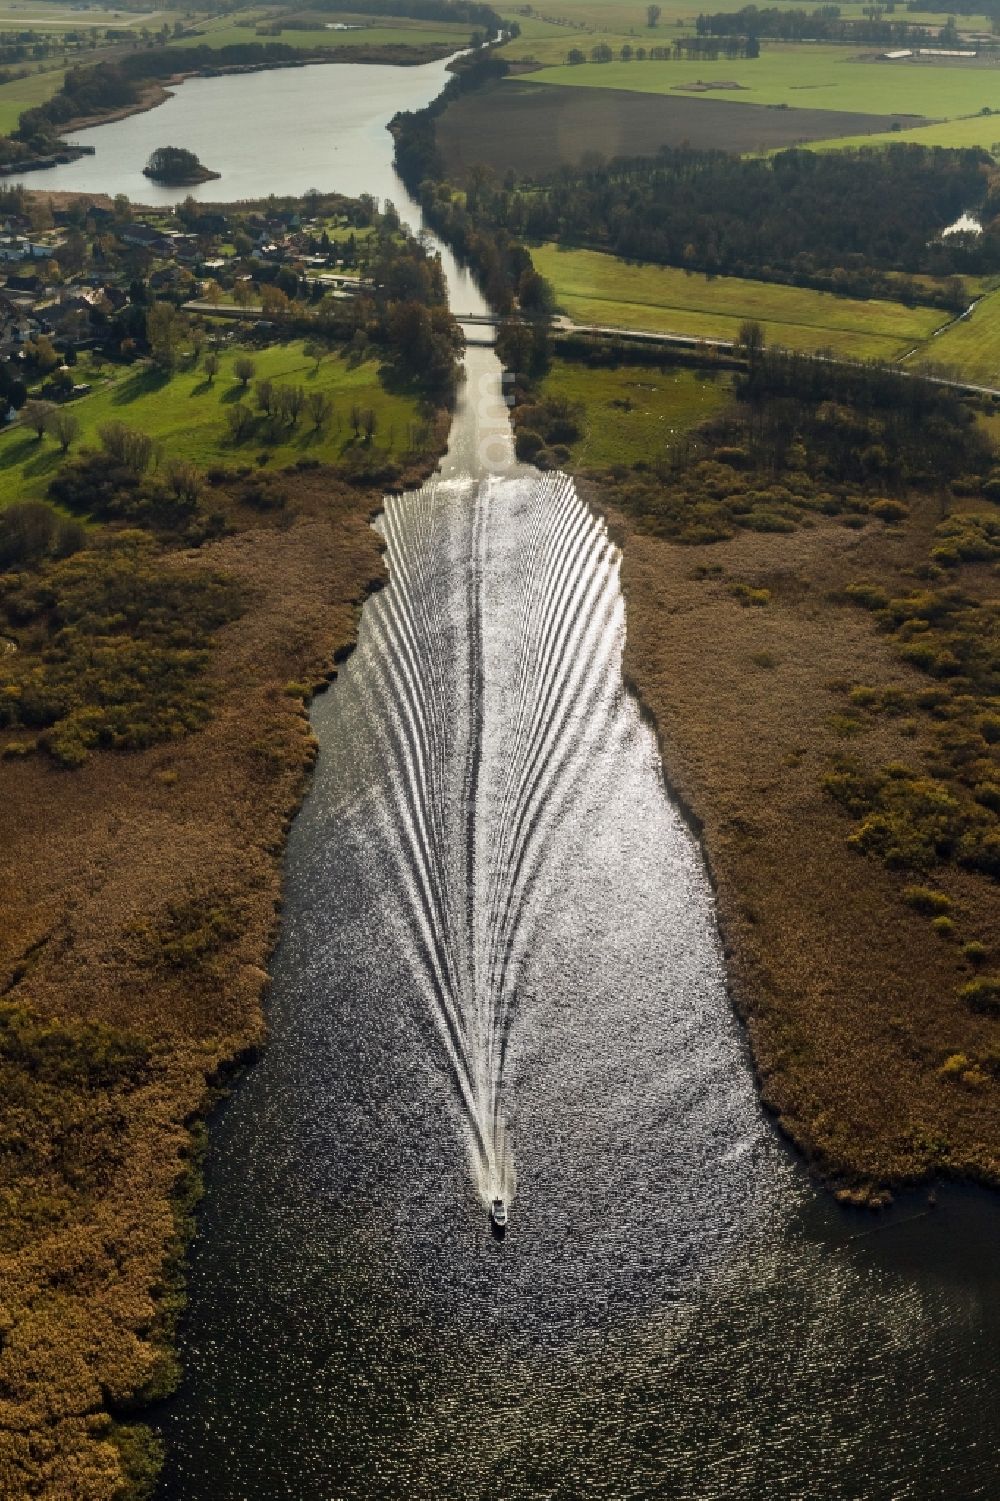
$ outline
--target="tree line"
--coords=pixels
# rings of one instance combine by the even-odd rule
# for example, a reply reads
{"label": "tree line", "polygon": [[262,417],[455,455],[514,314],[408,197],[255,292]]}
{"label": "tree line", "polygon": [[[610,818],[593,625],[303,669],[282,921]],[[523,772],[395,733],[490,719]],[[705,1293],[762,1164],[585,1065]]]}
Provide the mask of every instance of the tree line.
{"label": "tree line", "polygon": [[[899,278],[929,275],[946,279],[1000,270],[999,192],[991,189],[991,159],[980,149],[950,150],[898,143],[885,148],[821,153],[795,148],[765,160],[740,158],[721,152],[666,147],[655,157],[560,168],[539,181],[518,180],[509,172],[501,183],[487,168],[472,171],[463,204],[441,185],[422,192],[435,224],[467,247],[486,235],[496,238],[498,253],[507,241],[544,240],[587,246],[639,261],[675,265],[711,274],[744,275],[863,296],[883,295],[959,308],[964,293],[959,281],[935,287]],[[942,236],[941,231],[970,209],[984,215],[985,233]],[[417,154],[420,164],[436,165],[432,119]]]}
{"label": "tree line", "polygon": [[733,12],[699,14],[696,23],[698,36],[723,38],[738,35],[788,40],[810,39],[852,44],[911,46],[934,42],[954,46],[957,41],[957,32],[953,22],[937,29],[904,21],[879,13],[863,18],[843,18],[837,5],[827,5],[808,11],[803,9],[783,10],[771,7],[760,9],[752,5]]}
{"label": "tree line", "polygon": [[[717,60],[721,54],[728,59],[745,58],[756,59],[760,52],[759,42],[754,35],[733,35],[720,36],[688,36],[675,38],[671,45],[654,45],[648,48],[643,45],[622,44],[617,53],[608,43],[599,43],[590,50],[589,61],[593,63],[608,63],[618,60],[623,62],[652,60],[659,61],[690,59]],[[586,63],[589,57],[580,48],[572,48],[567,55],[567,64],[574,65]]]}

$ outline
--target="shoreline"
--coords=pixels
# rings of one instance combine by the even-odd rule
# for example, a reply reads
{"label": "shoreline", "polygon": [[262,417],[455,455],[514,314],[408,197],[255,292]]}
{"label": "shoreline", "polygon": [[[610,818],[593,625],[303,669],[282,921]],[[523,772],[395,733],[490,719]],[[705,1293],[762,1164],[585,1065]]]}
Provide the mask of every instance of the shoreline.
{"label": "shoreline", "polygon": [[[142,86],[136,100],[131,104],[88,115],[74,117],[59,126],[60,149],[85,154],[75,143],[65,140],[66,133],[93,129],[153,110],[170,98],[176,88],[192,78],[207,78],[284,70],[316,65],[345,64],[409,67],[417,67],[440,61],[454,54],[451,44],[429,44],[421,48],[393,47],[367,50],[363,47],[345,47],[324,49],[318,54],[260,64],[235,64],[183,69],[161,80],[151,80]],[[0,177],[16,177],[20,172],[44,170],[65,163],[54,160],[28,168],[15,164],[0,171]],[[209,178],[198,178],[198,182],[212,180],[222,174],[211,173]],[[400,54],[414,52],[421,55],[410,57]],[[389,55],[378,56],[379,50]]]}
{"label": "shoreline", "polygon": [[[798,596],[750,611],[718,583],[694,576],[706,552],[644,534],[602,498],[599,483],[582,477],[581,494],[605,519],[622,555],[622,589],[628,617],[622,678],[656,737],[667,792],[699,844],[714,896],[730,995],[745,1034],[759,1099],[812,1175],[846,1205],[880,1208],[894,1193],[947,1180],[1000,1188],[995,1113],[988,1094],[954,1084],[941,1066],[946,1054],[985,1044],[990,1027],[952,998],[964,974],[959,951],[898,900],[905,879],[847,848],[850,824],[821,790],[826,747],[800,743],[826,735],[826,714],[813,722],[813,706],[838,707],[832,675],[853,661],[899,678],[903,673],[869,623],[845,606],[811,607]],[[711,549],[760,582],[788,564],[779,539],[743,536]],[[953,895],[964,920],[989,925],[992,892],[965,872],[939,871],[931,884]],[[805,536],[801,555],[815,571],[851,566],[852,543],[832,528]],[[796,685],[782,692],[772,679],[787,667],[774,642],[778,641]],[[770,642],[776,665],[753,667],[770,654],[751,650]]]}
{"label": "shoreline", "polygon": [[[91,1501],[112,1501],[142,1467],[157,1467],[159,1443],[142,1422],[142,1411],[168,1395],[180,1375],[174,1346],[195,1204],[200,1193],[199,1144],[219,1098],[266,1045],[268,969],[279,935],[286,836],[308,790],[317,750],[307,704],[332,683],[356,644],[364,602],[385,583],[382,541],[370,524],[384,502],[383,486],[351,486],[326,469],[289,479],[289,505],[279,521],[244,513],[237,529],[197,550],[165,555],[165,566],[222,572],[242,590],[246,609],[213,639],[208,674],[216,702],[203,729],[135,753],[100,752],[69,774],[41,755],[0,762],[7,794],[0,807],[0,836],[10,857],[0,888],[4,943],[0,963],[0,1073],[11,1065],[2,1027],[36,1025],[74,1041],[100,1035],[149,1055],[141,1076],[120,1088],[74,1096],[81,1142],[104,1166],[93,1190],[71,1199],[52,1224],[13,1223],[0,1248],[5,1386],[0,1398],[0,1492],[26,1495],[43,1473],[54,1490],[74,1488]],[[180,912],[219,914],[220,928],[193,960],[163,962],[160,945]],[[438,466],[447,419],[438,411],[431,450],[397,482],[402,490],[418,485]]]}

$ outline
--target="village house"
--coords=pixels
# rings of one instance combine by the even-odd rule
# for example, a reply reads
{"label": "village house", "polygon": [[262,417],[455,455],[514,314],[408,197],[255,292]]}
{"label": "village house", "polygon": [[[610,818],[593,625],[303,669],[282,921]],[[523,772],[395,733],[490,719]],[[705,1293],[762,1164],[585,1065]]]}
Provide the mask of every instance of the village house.
{"label": "village house", "polygon": [[138,223],[123,225],[118,231],[118,237],[123,243],[145,249],[160,255],[168,255],[171,250],[171,243],[169,238],[164,232],[149,225]]}
{"label": "village house", "polygon": [[0,261],[48,260],[53,255],[53,247],[12,236],[2,236],[0,240]]}

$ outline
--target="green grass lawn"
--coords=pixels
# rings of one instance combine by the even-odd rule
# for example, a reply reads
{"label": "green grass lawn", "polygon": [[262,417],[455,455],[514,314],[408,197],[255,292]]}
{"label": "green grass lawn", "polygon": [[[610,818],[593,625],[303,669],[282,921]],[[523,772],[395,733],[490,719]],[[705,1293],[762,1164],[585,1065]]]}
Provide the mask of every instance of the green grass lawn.
{"label": "green grass lawn", "polygon": [[[79,380],[96,379],[94,392],[70,404],[83,429],[71,455],[85,446],[97,447],[99,426],[114,420],[144,430],[162,444],[164,457],[186,459],[201,467],[255,463],[259,454],[267,450],[269,470],[309,456],[331,464],[350,451],[354,442],[349,420],[353,404],[375,411],[378,425],[373,446],[381,453],[401,456],[409,447],[411,424],[421,421],[416,398],[386,393],[378,379],[378,363],[370,359],[355,365],[339,354],[326,357],[317,374],[299,342],[254,350],[228,350],[220,355],[220,370],[210,385],[200,366],[192,370],[184,360],[178,371],[168,376],[143,363],[94,378],[84,366],[76,371]],[[268,378],[279,384],[303,385],[307,392],[322,390],[334,399],[334,417],[318,435],[304,412],[296,427],[271,445],[262,417],[254,434],[238,446],[231,440],[225,414],[231,403],[241,399],[253,406],[253,386],[245,395],[232,376],[233,359],[245,353],[256,362],[256,379]],[[37,441],[35,434],[16,425],[0,434],[0,504],[19,499],[44,497],[49,480],[64,460],[58,446],[49,436]]]}
{"label": "green grass lawn", "polygon": [[9,134],[16,129],[22,112],[48,101],[58,90],[62,82],[65,70],[62,65],[42,73],[33,73],[22,79],[17,79],[0,86],[0,134]]}
{"label": "green grass lawn", "polygon": [[854,49],[823,45],[764,45],[759,59],[613,63],[547,68],[532,75],[532,82],[571,87],[600,87],[661,94],[685,92],[675,86],[700,82],[734,82],[741,87],[691,96],[696,99],[728,100],[747,104],[772,105],[882,114],[903,114],[952,120],[987,107],[1000,111],[1000,68],[859,62]]}
{"label": "green grass lawn", "polygon": [[985,296],[968,319],[955,324],[939,337],[927,344],[913,363],[924,363],[953,369],[959,378],[1000,389],[1000,289]]}
{"label": "green grass lawn", "polygon": [[741,322],[751,317],[763,324],[768,342],[795,349],[814,350],[828,348],[848,357],[898,358],[948,320],[946,314],[923,307],[909,308],[897,303],[840,298],[833,294],[727,277],[712,278],[675,268],[632,264],[609,255],[585,250],[564,250],[550,244],[531,249],[534,265],[554,286],[559,306],[576,322],[725,339],[736,338]]}
{"label": "green grass lawn", "polygon": [[543,395],[557,395],[585,403],[586,413],[583,436],[571,447],[574,462],[583,466],[604,467],[658,457],[665,453],[676,439],[718,411],[730,397],[728,383],[722,375],[712,379],[693,371],[625,364],[611,368],[597,368],[556,358],[540,389]]}

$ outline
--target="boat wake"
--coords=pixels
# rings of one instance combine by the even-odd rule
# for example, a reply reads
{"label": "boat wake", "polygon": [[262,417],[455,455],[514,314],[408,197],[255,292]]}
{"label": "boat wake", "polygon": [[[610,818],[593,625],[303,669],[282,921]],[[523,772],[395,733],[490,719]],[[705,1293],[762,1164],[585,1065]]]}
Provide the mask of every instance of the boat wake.
{"label": "boat wake", "polygon": [[382,522],[391,584],[366,611],[368,643],[363,708],[384,766],[377,816],[385,859],[383,878],[394,887],[411,963],[418,1016],[452,1081],[469,1140],[474,1180],[483,1203],[515,1197],[516,1181],[504,1089],[505,1064],[519,1006],[526,1002],[524,968],[538,924],[538,891],[550,892],[557,876],[552,837],[599,740],[605,750],[615,728],[623,618],[616,551],[565,475],[536,475],[471,483],[438,479],[412,493],[388,499]]}

